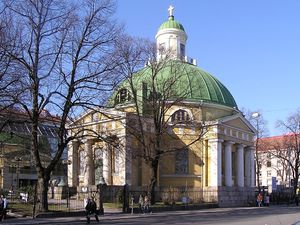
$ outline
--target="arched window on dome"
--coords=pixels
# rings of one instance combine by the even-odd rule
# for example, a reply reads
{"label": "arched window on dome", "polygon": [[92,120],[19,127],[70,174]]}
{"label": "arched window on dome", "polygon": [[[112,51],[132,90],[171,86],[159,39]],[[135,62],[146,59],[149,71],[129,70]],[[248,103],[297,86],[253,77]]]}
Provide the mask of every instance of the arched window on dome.
{"label": "arched window on dome", "polygon": [[123,88],[122,90],[121,88],[115,98],[115,104],[124,103],[124,102],[132,100],[131,99],[131,95],[129,91],[127,89]]}
{"label": "arched window on dome", "polygon": [[184,109],[180,109],[176,111],[172,114],[171,118],[171,122],[175,123],[179,123],[186,122],[190,121],[190,117],[187,111],[183,110]]}

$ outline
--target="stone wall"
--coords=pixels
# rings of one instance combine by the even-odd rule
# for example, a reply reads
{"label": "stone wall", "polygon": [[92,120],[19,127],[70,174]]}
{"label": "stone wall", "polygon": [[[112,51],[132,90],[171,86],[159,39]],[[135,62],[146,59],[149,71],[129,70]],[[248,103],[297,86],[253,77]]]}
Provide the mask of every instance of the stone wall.
{"label": "stone wall", "polygon": [[254,188],[246,187],[219,187],[218,190],[218,201],[219,207],[226,207],[245,206],[251,206],[255,205],[255,195]]}

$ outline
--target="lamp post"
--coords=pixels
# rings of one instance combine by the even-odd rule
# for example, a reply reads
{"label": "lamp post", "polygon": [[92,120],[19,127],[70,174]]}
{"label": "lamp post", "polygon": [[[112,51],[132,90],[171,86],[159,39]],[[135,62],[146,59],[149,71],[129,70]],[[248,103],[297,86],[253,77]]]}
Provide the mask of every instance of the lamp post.
{"label": "lamp post", "polygon": [[19,189],[19,181],[20,167],[20,163],[22,160],[22,158],[20,157],[15,157],[15,161],[17,162],[17,168],[16,172],[17,178],[17,189]]}
{"label": "lamp post", "polygon": [[[68,179],[66,183],[67,191],[67,208],[69,208],[70,204],[69,200],[70,196],[69,188],[68,181]],[[64,165],[68,165],[67,166],[72,164],[72,161],[70,160],[62,160],[62,164]]]}
{"label": "lamp post", "polygon": [[261,115],[260,114],[259,112],[253,112],[251,116],[256,122],[256,137],[255,148],[255,152],[256,158],[255,156],[256,166],[256,172],[257,182],[257,186],[259,190],[259,192],[261,191],[260,184],[260,167],[258,155],[259,140],[260,136],[259,119]]}

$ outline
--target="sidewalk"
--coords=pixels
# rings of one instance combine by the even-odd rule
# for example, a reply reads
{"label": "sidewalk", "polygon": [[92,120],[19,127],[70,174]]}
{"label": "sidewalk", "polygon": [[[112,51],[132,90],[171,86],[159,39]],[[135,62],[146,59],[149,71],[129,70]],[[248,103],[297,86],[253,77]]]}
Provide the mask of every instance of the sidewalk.
{"label": "sidewalk", "polygon": [[[151,218],[151,220],[161,221],[167,218],[190,218],[196,214],[197,214],[197,218],[210,218],[213,220],[220,216],[232,216],[238,218],[242,217],[257,218],[257,215],[262,215],[266,216],[275,217],[280,214],[285,213],[297,213],[299,220],[295,221],[300,221],[300,207],[290,206],[273,206],[269,207],[248,207],[226,208],[220,208],[196,210],[172,211],[167,211],[149,214],[127,214],[119,212],[107,212],[102,216],[99,217],[103,224],[110,224],[117,223],[125,223],[133,220],[136,221],[142,221],[146,218]],[[52,217],[39,218],[33,219],[28,217],[24,218],[19,217],[17,218],[8,219],[1,224],[29,225],[40,224],[66,224],[64,225],[86,224],[86,217],[79,214],[76,216],[56,217],[56,215],[52,213]],[[96,223],[92,218],[91,224]]]}

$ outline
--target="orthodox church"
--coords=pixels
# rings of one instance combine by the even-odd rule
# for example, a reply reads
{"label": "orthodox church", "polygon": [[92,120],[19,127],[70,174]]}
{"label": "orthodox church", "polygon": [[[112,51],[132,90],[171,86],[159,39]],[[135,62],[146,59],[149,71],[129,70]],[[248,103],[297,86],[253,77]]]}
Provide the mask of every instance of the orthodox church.
{"label": "orthodox church", "polygon": [[[161,51],[161,49],[172,51],[172,62],[176,62],[177,69],[163,68],[158,75],[162,80],[176,78],[177,85],[172,88],[172,92],[181,97],[179,101],[168,99],[173,103],[166,113],[165,119],[170,131],[175,138],[164,143],[164,149],[170,149],[169,153],[161,156],[158,168],[157,187],[173,187],[186,186],[213,193],[208,197],[216,199],[220,206],[230,205],[245,204],[253,197],[255,182],[254,149],[254,142],[255,130],[239,110],[234,98],[229,91],[217,78],[197,67],[196,60],[186,56],[187,34],[182,24],[174,19],[174,8],[170,5],[168,20],[162,23],[155,37],[157,46],[157,60],[164,58],[165,51]],[[137,119],[136,112],[138,106],[132,103],[132,92],[125,80],[114,92],[109,101],[107,109],[93,110],[87,111],[68,127],[71,134],[82,130],[84,138],[71,142],[68,147],[68,158],[70,162],[68,166],[68,186],[73,187],[85,187],[98,184],[104,181],[108,185],[122,185],[127,184],[132,187],[149,186],[149,177],[150,171],[143,159],[135,154],[140,148],[139,143],[136,136],[131,134],[130,129]],[[147,66],[141,72],[136,74],[133,83],[142,102],[147,101],[153,93],[147,92],[147,83],[152,73]],[[154,126],[146,115],[143,121],[146,133],[153,134]],[[205,133],[199,138],[200,127],[205,127]],[[180,152],[171,150],[177,148],[181,145]]]}

